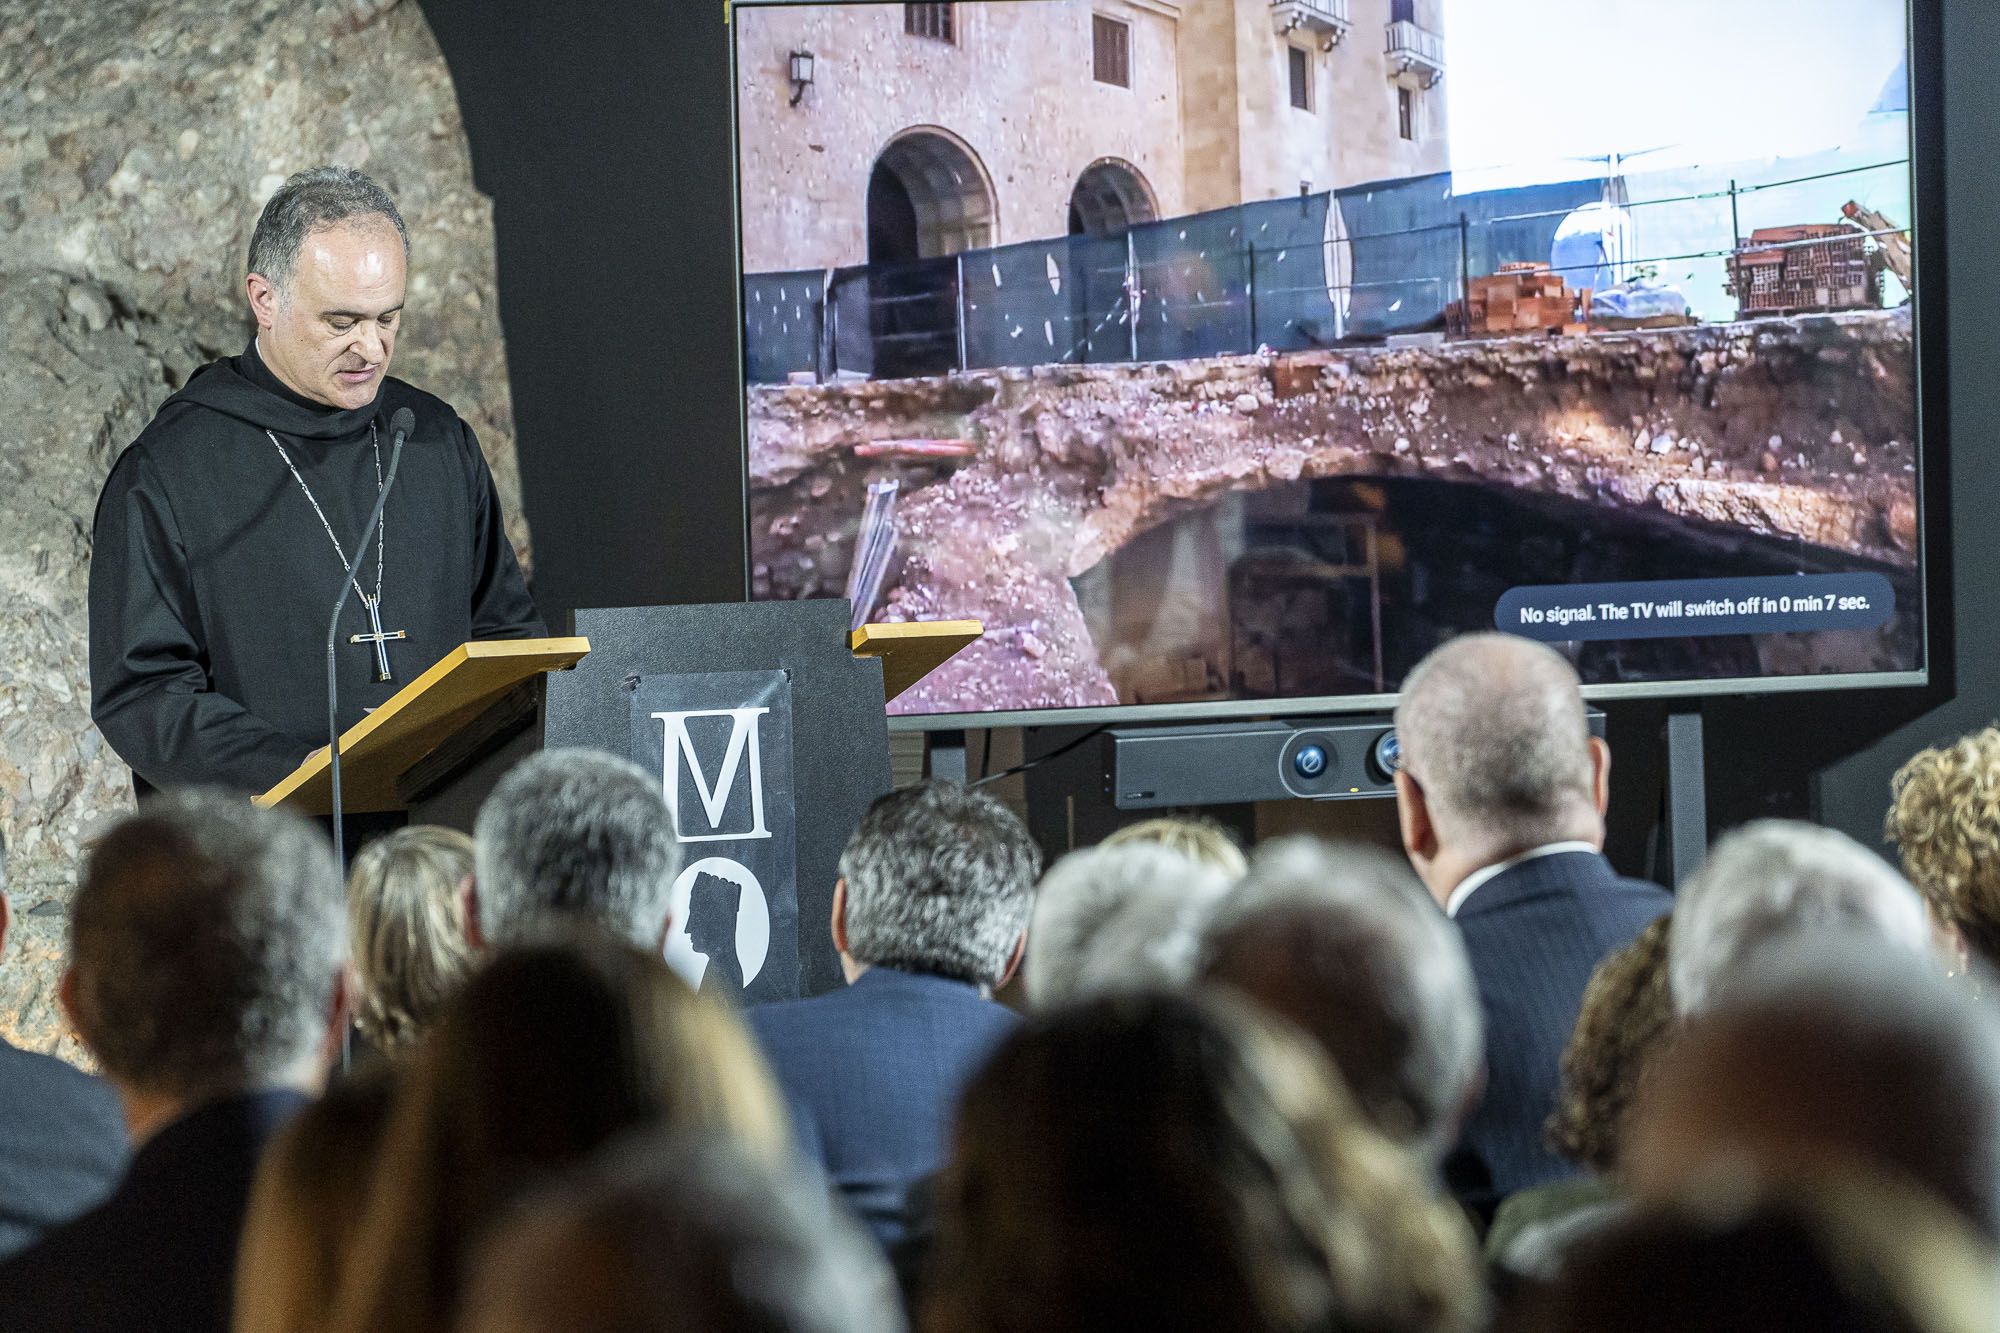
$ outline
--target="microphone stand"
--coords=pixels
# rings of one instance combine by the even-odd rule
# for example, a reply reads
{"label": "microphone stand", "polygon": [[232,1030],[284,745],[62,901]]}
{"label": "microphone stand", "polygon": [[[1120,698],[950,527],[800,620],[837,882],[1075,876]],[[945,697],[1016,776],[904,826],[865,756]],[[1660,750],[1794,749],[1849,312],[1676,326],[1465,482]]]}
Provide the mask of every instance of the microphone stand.
{"label": "microphone stand", "polygon": [[344,842],[341,761],[337,715],[337,689],[336,648],[340,618],[351,593],[368,544],[379,528],[387,498],[394,485],[401,454],[407,435],[414,425],[414,415],[407,407],[398,410],[391,419],[392,451],[381,491],[366,524],[355,554],[347,567],[330,620],[326,644],[329,752],[331,786],[332,835],[335,858],[344,882],[347,871]]}

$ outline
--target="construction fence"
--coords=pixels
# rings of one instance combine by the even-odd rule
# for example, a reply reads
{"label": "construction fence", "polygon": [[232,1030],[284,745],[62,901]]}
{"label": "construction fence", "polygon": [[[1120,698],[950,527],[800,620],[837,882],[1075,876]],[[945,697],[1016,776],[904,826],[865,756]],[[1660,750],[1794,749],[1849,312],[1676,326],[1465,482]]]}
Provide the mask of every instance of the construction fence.
{"label": "construction fence", "polygon": [[[1135,226],[1120,238],[1074,236],[982,249],[913,263],[752,274],[744,279],[747,372],[751,383],[782,383],[792,376],[894,378],[991,368],[1187,359],[1270,351],[1293,351],[1443,327],[1447,309],[1465,298],[1473,279],[1522,261],[1549,262],[1559,227],[1577,210],[1609,200],[1628,218],[1652,211],[1665,224],[1645,228],[1655,254],[1630,250],[1613,257],[1620,273],[1698,262],[1731,267],[1746,241],[1738,203],[1754,193],[1816,183],[1838,191],[1864,173],[1908,173],[1907,161],[1876,163],[1799,177],[1633,200],[1624,181],[1597,177],[1454,196],[1448,173],[1249,204]],[[1604,259],[1579,272],[1555,266],[1573,289],[1604,284]],[[1848,244],[1876,233],[1829,228],[1825,244]]]}

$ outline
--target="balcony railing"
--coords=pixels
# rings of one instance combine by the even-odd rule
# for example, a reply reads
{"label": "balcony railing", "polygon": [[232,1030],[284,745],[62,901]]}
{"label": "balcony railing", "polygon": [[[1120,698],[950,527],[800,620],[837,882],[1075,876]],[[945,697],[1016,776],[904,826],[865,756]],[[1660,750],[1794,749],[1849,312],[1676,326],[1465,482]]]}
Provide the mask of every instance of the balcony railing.
{"label": "balcony railing", "polygon": [[1412,79],[1426,90],[1438,82],[1444,75],[1444,45],[1442,35],[1426,29],[1412,21],[1396,21],[1389,24],[1387,30],[1387,54],[1391,79]]}
{"label": "balcony railing", "polygon": [[1275,26],[1281,35],[1303,30],[1321,35],[1327,49],[1338,43],[1352,25],[1350,0],[1271,0],[1270,8]]}

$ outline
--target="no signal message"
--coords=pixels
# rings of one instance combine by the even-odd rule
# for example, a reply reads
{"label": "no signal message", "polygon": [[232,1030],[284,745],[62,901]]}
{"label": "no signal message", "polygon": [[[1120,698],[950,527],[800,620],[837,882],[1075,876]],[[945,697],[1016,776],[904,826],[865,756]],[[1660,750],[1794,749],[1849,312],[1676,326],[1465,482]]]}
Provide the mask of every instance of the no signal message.
{"label": "no signal message", "polygon": [[1836,574],[1516,587],[1500,597],[1494,616],[1496,629],[1547,642],[1693,637],[1879,628],[1895,611],[1895,595],[1889,580],[1877,573]]}

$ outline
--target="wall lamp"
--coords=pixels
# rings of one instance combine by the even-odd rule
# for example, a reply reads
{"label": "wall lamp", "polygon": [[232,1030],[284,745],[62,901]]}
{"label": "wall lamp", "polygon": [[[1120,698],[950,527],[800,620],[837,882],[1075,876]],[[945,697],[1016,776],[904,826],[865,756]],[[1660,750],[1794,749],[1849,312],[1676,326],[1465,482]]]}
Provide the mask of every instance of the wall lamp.
{"label": "wall lamp", "polygon": [[799,105],[807,88],[814,83],[814,54],[809,50],[794,50],[789,55],[789,78],[794,90],[789,105],[795,108]]}

